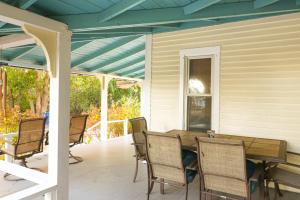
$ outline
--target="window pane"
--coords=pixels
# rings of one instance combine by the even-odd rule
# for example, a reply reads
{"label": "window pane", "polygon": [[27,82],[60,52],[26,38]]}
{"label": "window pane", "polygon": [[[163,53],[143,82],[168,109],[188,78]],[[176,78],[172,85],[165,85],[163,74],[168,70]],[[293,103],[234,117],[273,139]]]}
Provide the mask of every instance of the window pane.
{"label": "window pane", "polygon": [[211,106],[212,98],[210,97],[188,97],[187,114],[187,121],[188,121],[187,125],[188,130],[195,131],[206,131],[211,129]]}
{"label": "window pane", "polygon": [[189,91],[190,94],[210,94],[211,92],[211,58],[207,58],[203,59],[194,59],[190,60],[189,79],[188,83]]}

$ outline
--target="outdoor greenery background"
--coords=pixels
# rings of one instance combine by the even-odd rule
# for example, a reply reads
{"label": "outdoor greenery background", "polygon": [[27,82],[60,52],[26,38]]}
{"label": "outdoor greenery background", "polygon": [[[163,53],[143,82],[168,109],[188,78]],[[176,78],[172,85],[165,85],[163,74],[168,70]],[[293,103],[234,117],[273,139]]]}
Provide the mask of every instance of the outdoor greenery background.
{"label": "outdoor greenery background", "polygon": [[[11,67],[1,67],[1,69],[7,73],[7,96],[5,101],[6,103],[6,115],[4,116],[2,108],[0,114],[0,132],[7,133],[17,131],[19,120],[23,118],[30,118],[43,116],[43,113],[49,110],[49,77],[47,73],[41,70],[23,69]],[[100,120],[101,85],[99,79],[93,76],[71,75],[70,86],[71,91],[70,96],[70,110],[71,114],[89,113],[89,115],[87,127],[91,126]],[[124,89],[118,87],[118,80],[111,80],[109,84],[108,105],[108,116],[109,120],[121,120],[136,117],[140,115],[140,88],[138,84],[128,83],[132,86]],[[123,124],[119,123],[109,124],[109,137],[115,137],[123,134]]]}

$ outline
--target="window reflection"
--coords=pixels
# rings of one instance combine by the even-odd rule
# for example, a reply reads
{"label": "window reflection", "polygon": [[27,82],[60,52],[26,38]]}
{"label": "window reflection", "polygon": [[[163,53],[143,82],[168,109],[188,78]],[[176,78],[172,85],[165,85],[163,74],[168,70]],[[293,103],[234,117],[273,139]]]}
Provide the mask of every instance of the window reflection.
{"label": "window reflection", "polygon": [[190,93],[204,93],[205,91],[205,87],[202,81],[200,80],[194,79],[190,79],[189,82],[189,89]]}
{"label": "window reflection", "polygon": [[204,59],[196,59],[190,60],[189,73],[188,87],[190,95],[191,94],[210,94],[211,82],[211,60],[210,58],[206,58]]}
{"label": "window reflection", "polygon": [[188,111],[189,109],[188,116],[188,130],[195,130],[195,131],[199,130],[203,131],[210,130],[211,128],[211,97],[188,97]]}

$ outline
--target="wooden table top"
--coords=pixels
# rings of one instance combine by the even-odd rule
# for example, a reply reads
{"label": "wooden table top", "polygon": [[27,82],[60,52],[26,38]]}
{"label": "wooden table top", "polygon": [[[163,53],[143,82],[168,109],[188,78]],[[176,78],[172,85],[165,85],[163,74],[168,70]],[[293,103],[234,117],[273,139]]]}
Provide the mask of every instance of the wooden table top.
{"label": "wooden table top", "polygon": [[[286,160],[287,142],[283,140],[270,139],[251,137],[239,136],[223,134],[216,134],[215,136],[216,138],[233,139],[240,140],[244,141],[246,153],[246,157],[250,159],[260,160],[270,162],[284,163]],[[182,142],[183,148],[192,150],[196,150],[196,146],[195,137],[208,137],[208,133],[177,130],[172,130],[166,133],[171,136],[180,135]]]}

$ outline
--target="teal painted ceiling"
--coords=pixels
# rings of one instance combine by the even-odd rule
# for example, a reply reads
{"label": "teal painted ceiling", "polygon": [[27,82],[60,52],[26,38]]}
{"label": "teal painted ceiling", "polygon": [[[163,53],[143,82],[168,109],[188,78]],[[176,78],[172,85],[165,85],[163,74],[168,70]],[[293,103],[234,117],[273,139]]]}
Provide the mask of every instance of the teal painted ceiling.
{"label": "teal painted ceiling", "polygon": [[[145,52],[145,35],[191,28],[215,25],[225,23],[276,15],[296,12],[300,12],[300,0],[0,0],[2,2],[23,9],[66,23],[73,32],[72,39],[72,61],[71,68],[75,72],[105,73],[134,78],[144,78]],[[0,51],[0,60],[11,65],[38,68],[45,68],[45,58],[40,47],[33,45],[28,45],[20,47],[7,49]],[[11,34],[23,32],[20,28],[6,23],[0,22],[0,36],[5,36]]]}

